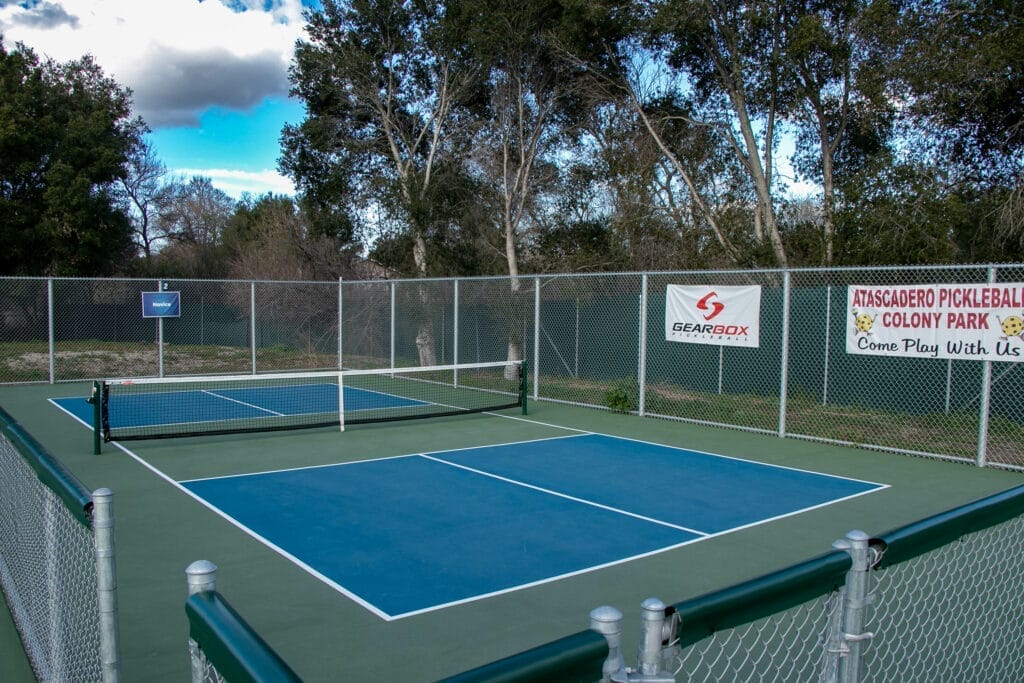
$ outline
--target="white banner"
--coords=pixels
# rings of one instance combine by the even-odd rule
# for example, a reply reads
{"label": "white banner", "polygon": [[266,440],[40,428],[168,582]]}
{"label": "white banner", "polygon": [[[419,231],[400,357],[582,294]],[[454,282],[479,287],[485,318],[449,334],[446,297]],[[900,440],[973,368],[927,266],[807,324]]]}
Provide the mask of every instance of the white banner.
{"label": "white banner", "polygon": [[846,349],[847,353],[930,358],[1021,362],[1024,358],[1024,283],[994,283],[984,285],[848,286],[848,299]]}
{"label": "white banner", "polygon": [[679,342],[750,347],[759,347],[759,334],[761,286],[690,286],[668,285],[666,292],[666,313],[665,326],[666,340]]}

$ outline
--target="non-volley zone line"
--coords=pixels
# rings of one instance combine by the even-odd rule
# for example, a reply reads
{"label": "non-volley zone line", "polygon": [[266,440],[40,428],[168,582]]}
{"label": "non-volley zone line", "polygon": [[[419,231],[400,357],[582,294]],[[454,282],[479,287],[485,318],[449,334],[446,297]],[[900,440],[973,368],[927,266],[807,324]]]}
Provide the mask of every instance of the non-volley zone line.
{"label": "non-volley zone line", "polygon": [[655,554],[693,542],[878,490],[884,485],[592,433],[333,465],[179,482],[182,487],[237,525],[383,618],[394,619],[515,590]]}

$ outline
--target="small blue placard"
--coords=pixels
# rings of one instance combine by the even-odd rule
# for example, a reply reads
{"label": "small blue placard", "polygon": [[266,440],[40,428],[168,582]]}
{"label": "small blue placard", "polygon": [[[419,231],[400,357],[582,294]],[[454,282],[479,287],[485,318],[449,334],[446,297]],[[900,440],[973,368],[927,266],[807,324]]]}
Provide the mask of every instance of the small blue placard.
{"label": "small blue placard", "polygon": [[162,291],[158,292],[142,292],[142,310],[143,318],[155,318],[180,317],[180,292],[174,291]]}

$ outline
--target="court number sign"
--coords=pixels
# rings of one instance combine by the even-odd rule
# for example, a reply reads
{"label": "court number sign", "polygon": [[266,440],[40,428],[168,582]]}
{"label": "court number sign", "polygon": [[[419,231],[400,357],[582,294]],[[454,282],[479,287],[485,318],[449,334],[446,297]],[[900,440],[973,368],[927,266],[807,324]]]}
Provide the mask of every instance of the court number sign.
{"label": "court number sign", "polygon": [[878,286],[849,285],[846,324],[846,349],[848,353],[859,354],[931,358],[1021,362],[1024,358],[1024,283],[994,283],[981,285],[942,285]]}
{"label": "court number sign", "polygon": [[761,286],[692,286],[668,285],[666,292],[666,313],[665,326],[666,340],[704,344],[755,347],[759,346]]}
{"label": "court number sign", "polygon": [[143,318],[156,318],[179,317],[181,313],[180,304],[180,292],[174,291],[161,291],[157,292],[142,292],[142,312]]}

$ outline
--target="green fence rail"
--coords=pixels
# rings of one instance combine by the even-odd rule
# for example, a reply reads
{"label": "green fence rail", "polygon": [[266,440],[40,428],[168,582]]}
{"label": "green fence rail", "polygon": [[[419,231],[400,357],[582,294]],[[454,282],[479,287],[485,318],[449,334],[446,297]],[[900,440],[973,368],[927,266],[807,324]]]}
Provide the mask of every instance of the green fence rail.
{"label": "green fence rail", "polygon": [[[745,582],[669,606],[651,598],[643,604],[643,633],[636,667],[627,668],[620,649],[621,613],[607,606],[592,611],[592,631],[584,631],[445,680],[452,681],[554,682],[567,680],[616,681],[833,681],[838,682],[967,680],[1024,681],[1024,486],[1018,487],[872,538],[856,530],[836,542],[832,552]],[[569,661],[580,668],[566,668]]]}
{"label": "green fence rail", "polygon": [[91,493],[6,412],[0,407],[0,583],[35,675],[43,681],[116,681],[120,679],[113,527],[112,495],[109,489],[99,489]]}
{"label": "green fence rail", "polygon": [[287,683],[301,680],[295,673],[249,625],[216,590],[216,565],[203,560],[192,563],[186,570],[189,593],[185,608],[189,624],[189,647],[193,683],[202,683],[208,681],[229,681],[233,683],[260,683],[264,682]]}

